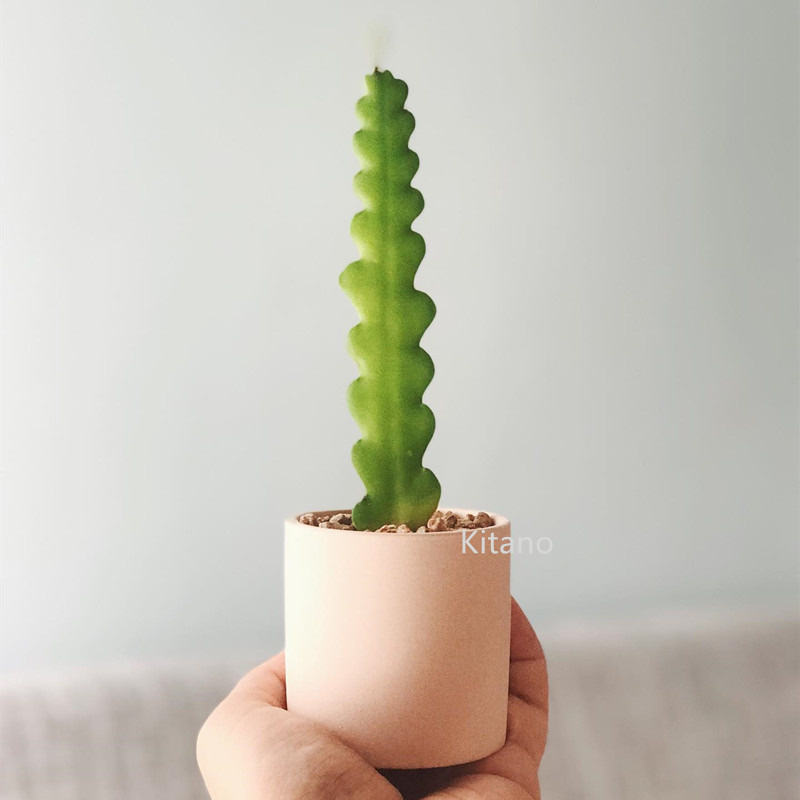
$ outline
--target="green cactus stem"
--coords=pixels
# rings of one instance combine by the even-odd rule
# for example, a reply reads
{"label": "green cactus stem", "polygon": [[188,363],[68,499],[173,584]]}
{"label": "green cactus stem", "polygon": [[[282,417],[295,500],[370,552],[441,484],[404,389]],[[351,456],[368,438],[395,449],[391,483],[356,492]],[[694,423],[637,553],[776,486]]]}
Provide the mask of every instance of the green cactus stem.
{"label": "green cactus stem", "polygon": [[435,372],[431,358],[420,346],[421,337],[435,316],[435,305],[428,295],[414,288],[414,278],[426,250],[423,237],[410,227],[425,205],[421,193],[410,185],[420,161],[407,144],[415,125],[414,117],[404,106],[409,87],[401,80],[395,79],[390,72],[377,70],[366,78],[367,94],[357,102],[356,110],[363,126],[354,136],[354,146],[364,168],[355,176],[354,187],[366,206],[352,220],[351,233],[361,256],[341,273],[340,284],[358,310],[360,321],[350,332],[348,346],[361,374],[348,388],[348,405],[363,435],[352,450],[352,461],[366,488],[366,496],[352,509],[355,528],[375,530],[385,524],[408,524],[413,530],[425,523],[436,508],[440,497],[440,484],[432,472],[422,466],[422,457],[435,429],[434,415],[421,399]]}

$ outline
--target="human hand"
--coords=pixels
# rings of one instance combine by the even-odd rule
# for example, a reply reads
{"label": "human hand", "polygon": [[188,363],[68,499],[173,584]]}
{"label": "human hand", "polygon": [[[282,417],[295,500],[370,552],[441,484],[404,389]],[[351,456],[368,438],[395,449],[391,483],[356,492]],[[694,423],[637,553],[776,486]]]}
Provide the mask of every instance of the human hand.
{"label": "human hand", "polygon": [[197,761],[212,800],[339,800],[393,800],[425,798],[436,800],[539,800],[538,768],[546,741],[548,706],[546,664],[537,636],[518,604],[512,598],[510,675],[507,738],[502,749],[483,759],[463,765],[421,770],[377,770],[321,725],[286,710],[285,666],[283,652],[248,673],[207,719],[198,736]]}

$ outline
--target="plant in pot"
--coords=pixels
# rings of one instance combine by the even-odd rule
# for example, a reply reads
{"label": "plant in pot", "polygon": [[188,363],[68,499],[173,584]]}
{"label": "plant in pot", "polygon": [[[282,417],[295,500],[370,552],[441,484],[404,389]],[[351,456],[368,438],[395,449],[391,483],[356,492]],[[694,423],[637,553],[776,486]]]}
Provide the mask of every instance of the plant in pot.
{"label": "plant in pot", "polygon": [[377,70],[366,78],[367,91],[356,106],[362,125],[353,142],[363,166],[354,184],[366,207],[354,217],[351,230],[361,256],[341,274],[341,284],[358,311],[360,321],[349,333],[349,349],[361,373],[349,388],[348,405],[363,434],[351,452],[354,465],[366,488],[366,496],[350,510],[312,511],[286,521],[285,546],[286,687],[288,708],[322,723],[377,768],[421,768],[459,764],[486,756],[502,747],[506,734],[510,614],[509,576],[510,528],[507,518],[474,511],[437,509],[441,488],[434,474],[421,463],[435,428],[434,416],[421,399],[434,374],[433,363],[419,341],[436,314],[432,299],[414,287],[414,278],[425,251],[424,240],[410,226],[423,209],[423,195],[410,185],[420,160],[408,146],[415,119],[404,106],[408,87],[389,72]]}

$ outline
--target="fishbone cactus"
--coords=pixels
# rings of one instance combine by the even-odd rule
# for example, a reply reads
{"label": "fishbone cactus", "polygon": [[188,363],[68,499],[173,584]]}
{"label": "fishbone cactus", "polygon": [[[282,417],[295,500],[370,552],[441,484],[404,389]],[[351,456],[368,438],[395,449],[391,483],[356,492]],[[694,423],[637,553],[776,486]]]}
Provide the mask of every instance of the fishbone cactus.
{"label": "fishbone cactus", "polygon": [[435,420],[430,408],[422,403],[422,397],[434,374],[433,360],[420,346],[421,337],[435,316],[435,305],[428,295],[414,288],[414,277],[426,250],[423,237],[410,227],[425,205],[421,193],[410,185],[420,161],[407,144],[415,125],[414,117],[404,106],[409,87],[388,71],[377,70],[366,78],[367,93],[355,106],[363,127],[354,136],[354,146],[364,168],[355,176],[354,187],[366,206],[352,221],[351,232],[361,258],[347,266],[339,281],[359,313],[360,321],[350,332],[348,346],[361,374],[348,388],[348,405],[363,435],[352,450],[353,463],[366,488],[366,496],[352,509],[355,528],[375,530],[385,524],[408,524],[413,530],[425,523],[438,504],[441,488],[434,474],[422,466],[422,456],[434,432]]}

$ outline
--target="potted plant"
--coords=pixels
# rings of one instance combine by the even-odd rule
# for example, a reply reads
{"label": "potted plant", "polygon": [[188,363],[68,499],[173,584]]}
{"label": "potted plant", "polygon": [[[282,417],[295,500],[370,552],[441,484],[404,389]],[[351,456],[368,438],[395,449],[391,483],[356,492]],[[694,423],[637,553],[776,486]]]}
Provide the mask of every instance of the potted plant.
{"label": "potted plant", "polygon": [[362,125],[353,142],[363,165],[354,182],[366,208],[354,217],[351,231],[361,257],[342,272],[341,285],[358,310],[360,321],[349,333],[349,348],[361,374],[349,387],[348,404],[363,434],[352,450],[353,463],[366,487],[366,496],[350,510],[310,512],[287,520],[285,538],[286,686],[288,709],[321,722],[378,768],[424,768],[463,763],[489,755],[504,744],[506,733],[510,615],[509,573],[510,531],[508,519],[476,511],[438,509],[440,482],[421,462],[436,425],[432,412],[421,400],[435,369],[419,341],[436,314],[432,299],[414,287],[414,277],[425,252],[424,239],[410,227],[423,208],[422,194],[410,185],[420,162],[408,145],[415,119],[404,106],[408,87],[389,72],[377,70],[366,78],[367,91],[356,106]]}

